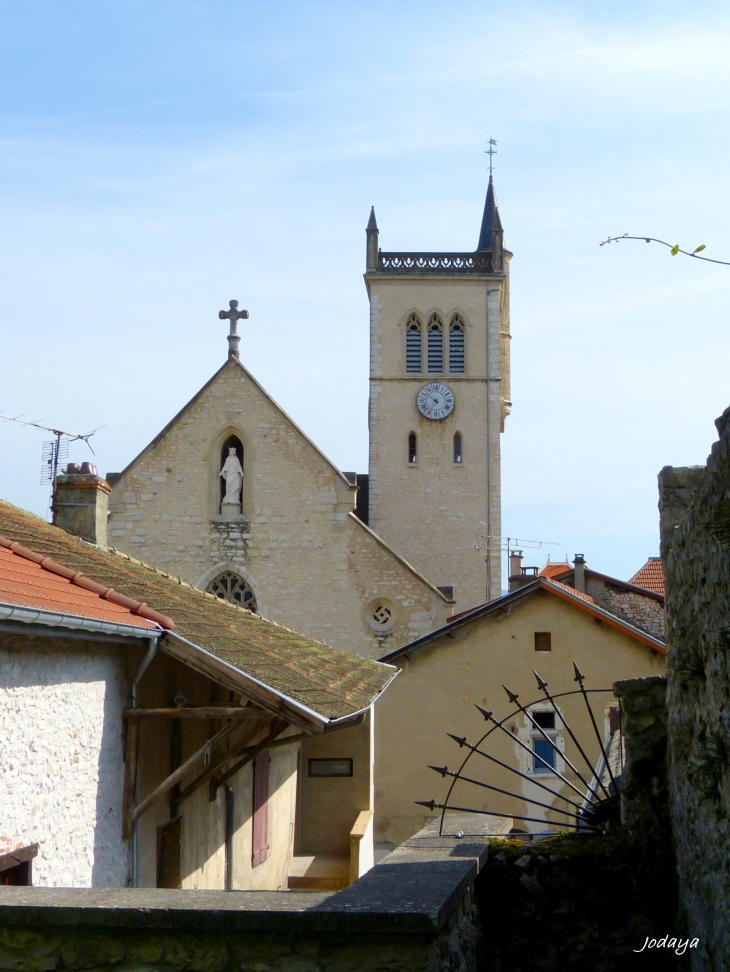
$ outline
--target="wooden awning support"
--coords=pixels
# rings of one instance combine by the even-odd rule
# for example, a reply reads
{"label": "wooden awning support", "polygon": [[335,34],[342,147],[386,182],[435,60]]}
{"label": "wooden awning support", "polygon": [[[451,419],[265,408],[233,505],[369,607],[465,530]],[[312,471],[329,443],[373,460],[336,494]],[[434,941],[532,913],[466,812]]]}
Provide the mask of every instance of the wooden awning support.
{"label": "wooden awning support", "polygon": [[223,766],[245,749],[262,730],[266,730],[271,724],[273,717],[262,721],[253,726],[247,726],[246,730],[240,739],[221,755],[215,763],[211,762],[194,780],[181,790],[178,799],[182,802],[188,798],[215,775]]}
{"label": "wooden awning support", "polygon": [[240,717],[248,719],[264,719],[268,714],[262,710],[253,707],[233,706],[203,706],[204,707],[146,708],[132,708],[123,710],[123,718],[129,720],[154,717],[168,719],[202,719],[233,718]]}
{"label": "wooden awning support", "polygon": [[289,725],[285,720],[275,720],[266,736],[258,743],[244,750],[238,760],[227,770],[219,775],[212,776],[210,788],[210,801],[215,800],[218,788],[225,783],[249,762],[254,759],[257,754],[266,748],[270,748],[274,741]]}
{"label": "wooden awning support", "polygon": [[[130,812],[128,817],[124,822],[124,833],[131,836],[132,825],[155,803],[172,789],[195,765],[204,760],[211,760],[214,748],[234,733],[245,719],[239,715],[216,734],[170,775]],[[133,719],[130,723],[130,729],[134,726],[139,727],[139,720]]]}

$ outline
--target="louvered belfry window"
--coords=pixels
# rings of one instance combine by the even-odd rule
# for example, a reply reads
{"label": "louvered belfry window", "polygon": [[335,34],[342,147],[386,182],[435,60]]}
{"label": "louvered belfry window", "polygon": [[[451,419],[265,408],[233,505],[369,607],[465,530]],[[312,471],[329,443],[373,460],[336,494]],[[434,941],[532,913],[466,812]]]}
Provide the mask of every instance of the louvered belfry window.
{"label": "louvered belfry window", "polygon": [[451,373],[463,373],[465,370],[465,332],[464,323],[458,315],[452,319],[450,328],[449,359],[449,365]]}
{"label": "louvered belfry window", "polygon": [[422,370],[422,344],[421,325],[418,319],[413,314],[409,319],[406,325],[406,371],[412,373],[420,373]]}
{"label": "louvered belfry window", "polygon": [[428,329],[428,371],[431,373],[439,373],[443,372],[443,327],[438,317],[434,315],[429,322]]}

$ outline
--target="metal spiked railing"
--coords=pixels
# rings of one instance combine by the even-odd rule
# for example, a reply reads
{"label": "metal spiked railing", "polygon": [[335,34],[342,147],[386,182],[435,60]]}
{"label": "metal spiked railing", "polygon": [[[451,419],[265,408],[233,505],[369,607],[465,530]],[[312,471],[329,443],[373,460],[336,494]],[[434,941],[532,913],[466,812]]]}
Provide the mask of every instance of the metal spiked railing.
{"label": "metal spiked railing", "polygon": [[[585,689],[585,677],[574,662],[574,679],[580,688],[555,694],[549,692],[547,682],[534,672],[542,697],[526,704],[520,703],[518,695],[503,685],[510,703],[517,707],[501,720],[480,705],[474,705],[491,727],[473,745],[466,738],[447,733],[460,747],[469,749],[458,770],[452,771],[448,767],[428,766],[443,777],[452,779],[444,803],[433,800],[416,802],[432,811],[441,809],[439,834],[443,836],[446,813],[450,811],[473,813],[480,815],[547,824],[544,818],[457,805],[451,802],[456,783],[461,782],[497,793],[546,810],[563,818],[554,824],[562,829],[596,832],[609,811],[617,804],[618,788],[610,763],[608,748],[601,737],[588,694],[612,693],[611,689]],[[580,803],[566,794],[559,793],[536,778],[490,754],[482,746],[498,730],[504,733],[533,759],[539,761],[547,771],[580,798]],[[464,770],[473,755],[478,755],[546,791],[555,799],[562,801],[572,809],[550,804],[465,775]],[[599,768],[592,762],[556,701],[579,694],[583,699],[600,752]],[[574,773],[585,789],[581,790],[546,759],[511,732],[505,725],[518,714],[524,715],[532,726],[547,742],[553,751]],[[588,768],[588,774],[584,775],[537,722],[529,709],[544,700],[548,702]],[[608,775],[610,782],[608,788],[603,780],[604,770]]]}

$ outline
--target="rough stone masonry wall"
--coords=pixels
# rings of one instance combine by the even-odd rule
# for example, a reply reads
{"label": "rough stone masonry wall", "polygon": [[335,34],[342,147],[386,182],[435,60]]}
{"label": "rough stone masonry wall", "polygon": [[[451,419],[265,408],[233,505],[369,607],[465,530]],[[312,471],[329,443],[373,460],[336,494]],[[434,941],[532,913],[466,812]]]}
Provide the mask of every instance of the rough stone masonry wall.
{"label": "rough stone masonry wall", "polygon": [[659,600],[631,591],[622,590],[606,583],[600,600],[610,611],[636,625],[659,639],[664,640],[666,636],[663,604]]}
{"label": "rough stone masonry wall", "polygon": [[17,649],[13,636],[0,634],[0,853],[35,842],[41,846],[33,865],[33,884],[51,887],[124,887],[127,879],[127,849],[121,835],[121,801],[123,758],[120,728],[124,689],[120,659],[86,645],[83,650],[61,643],[54,649],[30,651]]}
{"label": "rough stone masonry wall", "polygon": [[14,972],[93,969],[104,972],[322,972],[478,972],[479,922],[473,884],[489,853],[486,839],[435,838],[431,827],[410,840],[343,892],[247,892],[147,890],[93,891],[0,887],[0,969]]}
{"label": "rough stone masonry wall", "polygon": [[716,422],[720,438],[714,445],[706,467],[666,468],[659,474],[663,564],[667,590],[668,654],[668,716],[671,808],[677,849],[681,899],[687,914],[689,933],[701,938],[705,952],[693,954],[693,970],[725,970],[730,960],[730,659],[730,408]]}

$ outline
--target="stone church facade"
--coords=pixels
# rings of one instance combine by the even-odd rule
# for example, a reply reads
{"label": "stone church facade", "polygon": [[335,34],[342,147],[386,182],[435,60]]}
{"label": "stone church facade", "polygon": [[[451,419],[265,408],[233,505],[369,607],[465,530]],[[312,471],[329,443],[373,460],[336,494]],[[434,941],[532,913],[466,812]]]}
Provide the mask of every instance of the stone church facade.
{"label": "stone church facade", "polygon": [[[110,474],[108,543],[202,588],[343,649],[374,659],[442,625],[453,614],[501,595],[499,438],[509,406],[509,312],[508,263],[491,178],[477,250],[466,254],[393,254],[380,252],[374,213],[368,226],[366,283],[371,312],[370,479],[340,472],[256,381],[239,360],[236,320],[247,312],[220,312],[231,320],[228,361],[121,474]],[[221,470],[229,457],[243,468],[242,490],[225,482]]]}

